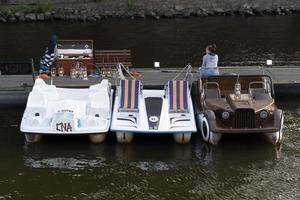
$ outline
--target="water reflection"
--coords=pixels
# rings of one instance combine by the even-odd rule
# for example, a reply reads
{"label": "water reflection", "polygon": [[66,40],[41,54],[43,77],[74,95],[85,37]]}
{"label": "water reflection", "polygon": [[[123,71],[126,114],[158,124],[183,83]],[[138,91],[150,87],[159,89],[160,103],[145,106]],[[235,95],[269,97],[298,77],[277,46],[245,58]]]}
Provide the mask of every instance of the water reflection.
{"label": "water reflection", "polygon": [[145,171],[166,171],[184,167],[189,167],[195,162],[202,166],[210,165],[217,166],[221,163],[223,165],[230,164],[249,163],[268,160],[272,160],[280,158],[281,153],[281,148],[277,148],[269,144],[257,135],[253,135],[232,137],[224,137],[220,145],[213,146],[205,143],[198,138],[201,135],[195,134],[192,142],[188,144],[184,145],[177,144],[173,142],[172,137],[158,136],[151,138],[144,136],[135,138],[135,142],[128,144],[120,144],[115,141],[114,135],[112,132],[111,135],[105,143],[99,145],[91,144],[86,137],[82,136],[78,137],[46,136],[42,142],[37,144],[29,144],[24,141],[23,152],[24,165],[33,168],[51,168],[77,170],[106,167],[119,164]]}
{"label": "water reflection", "polygon": [[172,137],[156,136],[150,138],[146,136],[136,137],[134,143],[127,145],[115,144],[115,150],[116,160],[120,163],[127,164],[132,167],[137,168],[144,171],[165,171],[173,169],[184,166],[187,166],[191,164],[193,157],[193,151],[192,153],[193,144],[192,143],[184,145],[177,144],[174,142]]}
{"label": "water reflection", "polygon": [[258,134],[250,134],[248,135],[224,135],[220,144],[216,145],[210,145],[201,141],[196,142],[195,150],[195,156],[200,160],[203,165],[217,165],[221,163],[224,165],[229,164],[249,163],[268,160],[272,160],[277,159],[281,157],[281,145],[275,146],[270,144],[262,137]]}
{"label": "water reflection", "polygon": [[95,168],[104,167],[106,159],[105,154],[106,145],[98,145],[90,144],[86,138],[82,137],[78,138],[62,137],[52,137],[46,136],[43,142],[36,144],[29,144],[24,141],[23,151],[24,150],[23,158],[25,166],[33,168],[52,168],[63,169],[78,170],[90,168]]}
{"label": "water reflection", "polygon": [[171,138],[161,140],[156,137],[156,140],[149,140],[145,137],[141,138],[137,137],[134,143],[126,145],[117,143],[113,134],[105,143],[98,145],[90,143],[86,137],[72,137],[46,136],[44,137],[42,142],[37,144],[29,144],[24,141],[23,154],[24,165],[33,168],[51,168],[77,170],[92,168],[99,168],[117,164],[121,164],[147,171],[157,171],[173,169],[177,167],[190,164],[192,155],[192,144],[184,145],[175,144]]}

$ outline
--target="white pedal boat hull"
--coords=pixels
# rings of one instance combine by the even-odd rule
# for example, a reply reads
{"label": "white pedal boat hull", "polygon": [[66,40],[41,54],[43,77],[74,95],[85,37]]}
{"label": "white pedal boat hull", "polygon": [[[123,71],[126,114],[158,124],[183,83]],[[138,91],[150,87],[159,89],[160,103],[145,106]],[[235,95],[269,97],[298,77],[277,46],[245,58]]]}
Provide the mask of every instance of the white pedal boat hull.
{"label": "white pedal boat hull", "polygon": [[119,109],[120,97],[116,94],[114,105],[112,121],[111,127],[111,131],[118,132],[146,133],[153,134],[164,134],[187,133],[197,132],[196,125],[194,115],[193,107],[191,98],[188,99],[189,103],[189,109],[187,113],[169,113],[169,107],[168,100],[165,96],[165,90],[152,90],[142,89],[142,95],[139,95],[139,112],[120,112]]}
{"label": "white pedal boat hull", "polygon": [[65,135],[87,134],[108,133],[111,121],[111,114],[113,90],[112,91],[108,80],[104,80],[99,84],[93,85],[85,89],[79,89],[57,88],[53,85],[48,85],[41,79],[37,79],[33,88],[29,95],[26,108],[21,122],[20,131],[26,133],[48,134]]}

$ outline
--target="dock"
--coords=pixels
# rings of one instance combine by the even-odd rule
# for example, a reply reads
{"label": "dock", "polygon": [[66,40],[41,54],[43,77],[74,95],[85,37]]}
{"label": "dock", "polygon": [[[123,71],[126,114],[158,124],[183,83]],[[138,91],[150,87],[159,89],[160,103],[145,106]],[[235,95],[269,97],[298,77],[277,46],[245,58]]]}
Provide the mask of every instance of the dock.
{"label": "dock", "polygon": [[[250,75],[265,73],[271,76],[273,80],[276,97],[291,96],[300,96],[300,67],[286,67],[282,66],[280,67],[260,68],[251,66],[244,66],[242,67],[220,67],[220,73],[233,73]],[[31,91],[33,84],[33,75],[0,75],[0,107],[13,106],[25,106],[29,92]],[[175,77],[181,69],[175,68],[163,68],[159,69],[141,68],[134,68],[137,70],[143,74],[143,75],[140,79],[145,87],[163,86],[169,80]],[[61,77],[53,77],[53,84],[58,87],[75,88],[86,88],[91,85],[99,83],[102,79],[101,77],[89,77],[88,80],[83,80],[79,78]],[[199,76],[197,69],[194,68],[191,79],[196,80]],[[114,87],[117,83],[116,78],[108,78]],[[51,78],[45,79],[46,83],[50,84]]]}

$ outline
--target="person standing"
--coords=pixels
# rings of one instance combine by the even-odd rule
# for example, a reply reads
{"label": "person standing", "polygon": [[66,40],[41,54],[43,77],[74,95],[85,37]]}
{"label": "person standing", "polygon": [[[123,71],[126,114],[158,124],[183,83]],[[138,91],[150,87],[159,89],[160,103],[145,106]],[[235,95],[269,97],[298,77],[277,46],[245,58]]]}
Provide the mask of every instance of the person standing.
{"label": "person standing", "polygon": [[218,64],[218,56],[216,53],[216,45],[214,44],[212,45],[208,45],[205,50],[206,52],[207,53],[203,56],[202,65],[199,69],[201,72],[201,76],[204,77],[213,76],[217,76],[219,75]]}

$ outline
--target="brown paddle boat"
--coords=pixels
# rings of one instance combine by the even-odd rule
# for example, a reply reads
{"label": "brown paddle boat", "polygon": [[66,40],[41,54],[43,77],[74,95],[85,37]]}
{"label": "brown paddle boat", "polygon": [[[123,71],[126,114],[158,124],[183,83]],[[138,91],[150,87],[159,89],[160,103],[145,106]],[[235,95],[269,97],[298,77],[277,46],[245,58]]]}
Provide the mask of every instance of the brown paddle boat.
{"label": "brown paddle boat", "polygon": [[203,139],[206,142],[213,144],[217,144],[221,138],[223,134],[235,134],[256,133],[263,134],[269,142],[275,145],[281,142],[282,136],[282,131],[284,118],[282,110],[278,109],[275,103],[273,85],[271,76],[265,75],[240,75],[232,74],[230,75],[213,76],[199,79],[193,83],[193,87],[194,105],[197,123]]}

